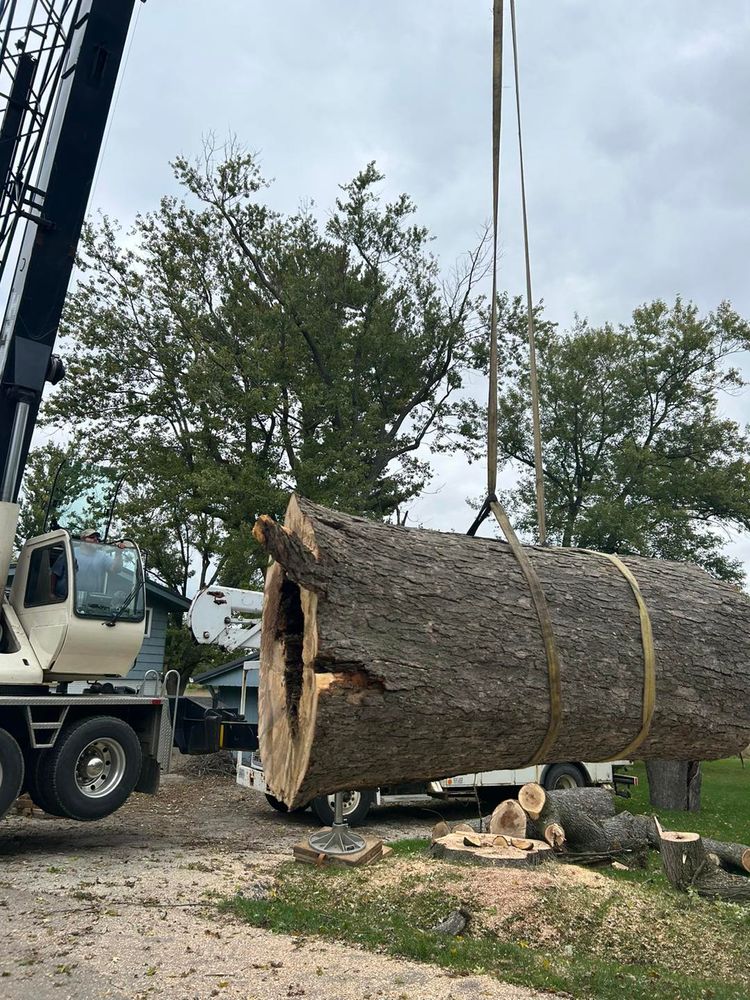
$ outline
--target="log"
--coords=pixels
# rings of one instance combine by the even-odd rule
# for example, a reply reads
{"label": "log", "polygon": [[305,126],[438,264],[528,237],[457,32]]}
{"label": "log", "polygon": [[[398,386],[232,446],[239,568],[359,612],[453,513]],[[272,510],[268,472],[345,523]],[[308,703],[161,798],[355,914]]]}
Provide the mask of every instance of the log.
{"label": "log", "polygon": [[500,803],[493,812],[489,824],[489,833],[514,838],[522,838],[526,837],[527,821],[527,816],[517,800],[507,799]]}
{"label": "log", "polygon": [[[257,521],[253,534],[274,560],[266,576],[261,652],[260,743],[269,786],[290,807],[303,806],[318,794],[526,765],[543,741],[549,722],[548,670],[539,623],[523,575],[508,545],[496,540],[398,527],[334,512],[294,496],[288,506],[284,527],[266,516]],[[638,757],[705,760],[733,755],[750,743],[750,701],[736,697],[750,682],[750,598],[689,564],[626,557],[622,560],[635,575],[651,615],[657,664],[655,713]],[[525,549],[546,595],[562,668],[562,715],[558,734],[544,760],[603,760],[615,758],[641,732],[643,656],[638,610],[628,583],[609,561],[581,551],[529,546]]]}
{"label": "log", "polygon": [[660,845],[662,865],[665,875],[673,887],[682,891],[693,889],[701,896],[736,902],[750,902],[750,879],[743,876],[730,874],[720,868],[712,861],[700,836],[693,832],[660,831]]}
{"label": "log", "polygon": [[594,839],[600,842],[598,821],[612,818],[615,814],[614,795],[607,790],[600,788],[578,788],[547,792],[541,812],[536,819],[528,818],[526,834],[533,838],[544,839],[553,846],[558,846],[567,840],[569,848],[575,845],[588,845],[589,850]]}
{"label": "log", "polygon": [[541,813],[546,801],[546,794],[544,788],[539,784],[535,782],[526,783],[519,791],[518,800],[520,805],[531,819],[537,819]]}
{"label": "log", "polygon": [[750,848],[746,845],[717,841],[710,838],[703,838],[703,843],[706,851],[715,856],[720,867],[727,871],[744,875],[750,874]]}

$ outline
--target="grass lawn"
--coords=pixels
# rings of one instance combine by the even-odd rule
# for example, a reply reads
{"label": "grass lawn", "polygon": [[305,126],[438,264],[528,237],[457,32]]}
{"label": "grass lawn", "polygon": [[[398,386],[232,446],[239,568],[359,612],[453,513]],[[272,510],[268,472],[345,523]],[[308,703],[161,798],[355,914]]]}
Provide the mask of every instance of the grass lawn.
{"label": "grass lawn", "polygon": [[[284,933],[325,936],[415,960],[432,962],[464,977],[484,972],[507,981],[584,998],[650,1000],[730,1000],[750,997],[750,961],[746,956],[750,922],[750,907],[708,901],[672,890],[661,875],[658,856],[652,853],[648,870],[621,872],[608,868],[594,872],[570,871],[567,866],[543,866],[528,872],[451,865],[428,857],[426,839],[397,842],[390,861],[362,870],[343,871],[286,863],[278,869],[275,886],[268,898],[254,901],[239,894],[220,905],[251,923]],[[704,765],[703,814],[660,814],[666,828],[696,830],[719,839],[750,842],[750,769],[743,770],[739,760]],[[460,904],[473,914],[465,935],[447,939],[429,929]],[[622,807],[649,813],[645,768],[636,768],[642,783],[630,800],[619,800]]]}

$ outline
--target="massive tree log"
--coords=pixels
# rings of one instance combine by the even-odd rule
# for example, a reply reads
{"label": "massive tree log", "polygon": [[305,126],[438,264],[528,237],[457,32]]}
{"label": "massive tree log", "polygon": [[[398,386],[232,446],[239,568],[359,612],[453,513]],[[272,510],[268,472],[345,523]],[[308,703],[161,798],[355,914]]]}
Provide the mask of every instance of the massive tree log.
{"label": "massive tree log", "polygon": [[[398,527],[338,513],[293,496],[283,526],[263,516],[253,532],[274,559],[266,578],[261,658],[260,741],[268,781],[276,796],[292,807],[304,804],[317,794],[526,764],[544,739],[549,719],[548,669],[539,624],[525,579],[508,545],[500,541]],[[637,756],[703,760],[731,755],[750,743],[750,703],[740,696],[750,680],[750,599],[691,565],[628,557],[623,560],[638,580],[651,616],[656,654],[656,706],[649,733]],[[629,584],[609,561],[581,551],[526,547],[546,595],[561,661],[562,715],[558,735],[544,760],[605,760],[618,756],[640,730],[643,657],[638,610]]]}

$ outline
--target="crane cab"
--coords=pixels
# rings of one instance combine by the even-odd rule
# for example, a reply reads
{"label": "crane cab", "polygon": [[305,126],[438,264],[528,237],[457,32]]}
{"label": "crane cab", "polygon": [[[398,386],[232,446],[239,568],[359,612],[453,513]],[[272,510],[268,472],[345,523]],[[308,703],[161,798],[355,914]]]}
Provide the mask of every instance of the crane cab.
{"label": "crane cab", "polygon": [[[130,669],[140,649],[144,636],[145,608],[143,568],[139,548],[130,540],[114,544],[74,538],[63,528],[30,539],[21,550],[10,594],[10,606],[46,682],[124,676]],[[2,660],[0,656],[0,684],[2,680]]]}

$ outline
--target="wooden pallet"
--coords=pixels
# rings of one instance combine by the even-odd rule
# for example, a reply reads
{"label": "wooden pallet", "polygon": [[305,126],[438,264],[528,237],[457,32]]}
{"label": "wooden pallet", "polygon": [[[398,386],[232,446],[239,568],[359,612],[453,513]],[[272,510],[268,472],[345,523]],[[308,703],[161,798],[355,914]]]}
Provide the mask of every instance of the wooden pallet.
{"label": "wooden pallet", "polygon": [[392,853],[392,849],[383,844],[380,839],[365,836],[365,847],[360,851],[345,855],[329,855],[318,852],[310,846],[307,840],[297,843],[293,849],[294,858],[298,862],[320,866],[347,867],[356,867],[374,863],[386,857]]}

